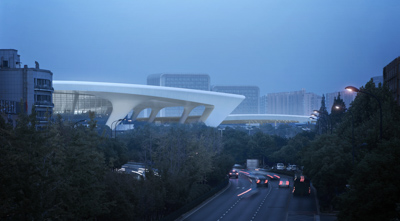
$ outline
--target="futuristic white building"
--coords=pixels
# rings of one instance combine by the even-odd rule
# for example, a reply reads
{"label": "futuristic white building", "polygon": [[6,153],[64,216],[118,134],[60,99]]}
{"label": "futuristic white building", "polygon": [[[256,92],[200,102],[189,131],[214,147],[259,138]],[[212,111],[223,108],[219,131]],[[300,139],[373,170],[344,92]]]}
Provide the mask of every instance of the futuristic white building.
{"label": "futuristic white building", "polygon": [[77,111],[79,96],[93,96],[105,99],[110,103],[111,110],[108,118],[106,124],[111,127],[112,123],[124,118],[131,110],[135,111],[131,119],[135,121],[139,113],[146,108],[151,108],[151,113],[148,122],[153,122],[161,109],[168,107],[173,107],[180,106],[184,108],[183,112],[179,119],[179,123],[185,123],[189,116],[189,114],[195,107],[204,106],[204,111],[200,117],[196,120],[203,122],[208,126],[217,127],[246,97],[239,95],[198,90],[168,87],[128,84],[73,81],[53,81],[53,85],[55,89],[55,94],[63,94],[67,93],[72,96],[71,101],[72,105],[68,106],[57,105],[56,97],[53,99],[56,104],[54,114],[57,110],[61,112],[68,108],[70,112],[75,113],[80,111]]}

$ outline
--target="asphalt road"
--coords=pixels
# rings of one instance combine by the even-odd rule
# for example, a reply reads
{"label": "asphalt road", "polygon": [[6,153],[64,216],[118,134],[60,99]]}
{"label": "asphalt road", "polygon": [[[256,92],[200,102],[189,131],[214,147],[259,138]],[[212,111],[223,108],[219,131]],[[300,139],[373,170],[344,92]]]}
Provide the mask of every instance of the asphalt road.
{"label": "asphalt road", "polygon": [[314,194],[312,192],[310,196],[298,197],[293,197],[291,191],[293,188],[292,178],[288,177],[290,184],[290,188],[278,188],[279,180],[270,180],[268,187],[257,187],[253,180],[242,174],[236,179],[231,179],[227,188],[195,209],[183,216],[180,220],[193,221],[216,220],[247,220],[254,221],[258,220],[267,221],[269,220],[274,221],[308,221],[320,220],[318,213]]}

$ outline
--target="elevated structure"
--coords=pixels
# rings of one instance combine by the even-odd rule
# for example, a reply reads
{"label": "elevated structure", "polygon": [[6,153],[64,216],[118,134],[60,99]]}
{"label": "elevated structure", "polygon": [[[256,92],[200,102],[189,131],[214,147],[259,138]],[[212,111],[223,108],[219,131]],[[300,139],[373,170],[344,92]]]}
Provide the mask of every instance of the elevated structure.
{"label": "elevated structure", "polygon": [[[68,101],[73,105],[64,105],[66,101],[56,101],[56,96],[54,101],[56,105],[55,109],[60,112],[67,111],[74,113],[79,113],[76,107],[80,96],[93,96],[107,100],[111,105],[111,110],[106,123],[110,128],[112,123],[124,117],[132,110],[135,111],[131,118],[135,120],[140,112],[145,109],[151,108],[151,113],[147,122],[153,122],[161,109],[168,107],[182,106],[184,110],[182,114],[179,118],[179,123],[185,123],[187,120],[191,111],[195,108],[200,106],[204,106],[204,111],[198,119],[199,122],[204,122],[207,126],[217,127],[246,97],[239,95],[222,93],[207,91],[188,89],[168,87],[114,83],[89,82],[75,81],[54,81],[55,94],[72,94],[72,98]],[[65,110],[65,108],[70,108],[73,110]]]}
{"label": "elevated structure", "polygon": [[309,116],[297,115],[290,115],[268,114],[233,114],[228,116],[227,116],[225,120],[221,123],[224,124],[253,124],[260,123],[258,124],[273,123],[305,123],[310,122]]}

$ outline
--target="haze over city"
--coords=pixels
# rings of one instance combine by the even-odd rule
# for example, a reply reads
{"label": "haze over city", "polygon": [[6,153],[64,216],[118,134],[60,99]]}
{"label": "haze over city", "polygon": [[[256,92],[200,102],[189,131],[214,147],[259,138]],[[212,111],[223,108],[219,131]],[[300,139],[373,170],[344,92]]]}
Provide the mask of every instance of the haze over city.
{"label": "haze over city", "polygon": [[1,0],[0,5],[0,48],[8,48],[17,49],[22,56],[21,61],[23,65],[33,66],[37,60],[42,68],[52,70],[54,80],[71,80],[146,84],[147,75],[158,73],[203,73],[211,75],[211,85],[254,85],[260,87],[260,95],[275,92],[293,91],[302,89],[319,94],[343,90],[346,85],[362,86],[372,77],[382,75],[382,68],[400,55],[400,29],[395,25],[399,23],[400,2],[396,0],[378,1],[269,1],[261,0],[249,1],[124,1],[51,1]]}

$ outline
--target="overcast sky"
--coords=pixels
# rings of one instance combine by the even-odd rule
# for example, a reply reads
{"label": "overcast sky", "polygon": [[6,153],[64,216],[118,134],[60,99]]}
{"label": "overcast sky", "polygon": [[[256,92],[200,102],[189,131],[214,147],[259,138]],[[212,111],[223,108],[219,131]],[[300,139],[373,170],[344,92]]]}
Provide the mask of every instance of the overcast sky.
{"label": "overcast sky", "polygon": [[41,68],[51,70],[54,80],[72,80],[145,84],[148,75],[156,73],[205,73],[210,75],[212,85],[255,85],[260,87],[262,95],[267,93],[294,91],[303,89],[319,94],[343,90],[345,86],[352,85],[359,86],[364,85],[372,77],[382,75],[383,67],[400,55],[400,0],[211,0],[116,0],[112,1],[92,0],[0,0],[0,49],[17,49],[23,63],[33,68],[35,60],[39,62]]}

